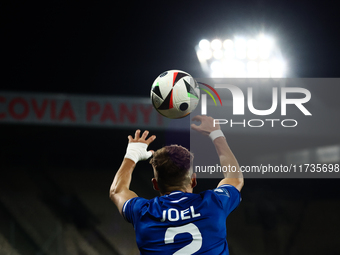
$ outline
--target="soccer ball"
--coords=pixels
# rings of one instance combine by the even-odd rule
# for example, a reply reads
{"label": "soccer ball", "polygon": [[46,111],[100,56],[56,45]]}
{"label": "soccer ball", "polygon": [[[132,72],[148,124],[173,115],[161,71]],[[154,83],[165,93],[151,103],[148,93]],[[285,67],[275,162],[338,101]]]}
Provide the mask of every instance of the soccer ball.
{"label": "soccer ball", "polygon": [[155,80],[152,85],[151,92],[151,97],[152,103],[156,110],[162,115],[169,118],[173,119],[180,118],[184,117],[188,115],[197,107],[199,100],[200,96],[199,87],[197,83],[190,74],[183,71],[177,70],[171,70],[161,73]]}

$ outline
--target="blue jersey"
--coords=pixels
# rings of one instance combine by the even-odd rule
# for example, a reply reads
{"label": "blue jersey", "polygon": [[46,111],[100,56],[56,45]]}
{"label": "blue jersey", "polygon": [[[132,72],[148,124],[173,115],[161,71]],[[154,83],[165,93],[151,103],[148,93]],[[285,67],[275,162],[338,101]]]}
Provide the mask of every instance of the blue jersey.
{"label": "blue jersey", "polygon": [[239,204],[241,199],[239,191],[234,187],[230,185],[222,185],[214,190],[208,190],[198,194],[186,193],[179,191],[175,191],[167,195],[154,198],[150,200],[138,197],[133,198],[125,202],[123,209],[123,215],[127,221],[133,224],[135,231],[137,244],[142,255],[155,254],[183,254],[187,255],[192,254],[229,254],[226,236],[226,218]]}

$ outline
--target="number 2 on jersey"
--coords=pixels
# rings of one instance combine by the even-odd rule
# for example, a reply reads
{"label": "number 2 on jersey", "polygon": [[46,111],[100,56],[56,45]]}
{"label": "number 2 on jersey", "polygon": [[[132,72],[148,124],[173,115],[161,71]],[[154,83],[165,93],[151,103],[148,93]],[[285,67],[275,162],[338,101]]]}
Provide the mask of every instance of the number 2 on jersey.
{"label": "number 2 on jersey", "polygon": [[200,232],[198,228],[195,224],[191,223],[185,225],[177,227],[170,227],[166,230],[165,235],[164,241],[166,245],[167,244],[174,243],[174,239],[177,234],[186,233],[187,233],[191,234],[193,239],[192,242],[182,248],[174,253],[172,254],[175,255],[188,255],[192,254],[196,252],[201,248],[202,244],[202,237]]}

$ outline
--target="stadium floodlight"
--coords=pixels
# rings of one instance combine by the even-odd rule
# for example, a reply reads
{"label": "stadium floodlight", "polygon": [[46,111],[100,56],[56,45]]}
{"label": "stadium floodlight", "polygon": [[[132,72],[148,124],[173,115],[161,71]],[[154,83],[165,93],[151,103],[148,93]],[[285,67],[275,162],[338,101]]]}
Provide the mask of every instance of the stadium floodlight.
{"label": "stadium floodlight", "polygon": [[222,50],[215,50],[213,53],[213,57],[216,59],[222,59],[224,54]]}
{"label": "stadium floodlight", "polygon": [[268,61],[260,61],[259,64],[259,77],[270,77],[270,67]]}
{"label": "stadium floodlight", "polygon": [[208,40],[204,39],[202,39],[199,43],[199,48],[204,51],[205,50],[210,50],[210,42]]}
{"label": "stadium floodlight", "polygon": [[237,58],[240,59],[245,59],[246,57],[246,53],[247,47],[246,40],[242,38],[237,38],[235,41],[235,53]]}
{"label": "stadium floodlight", "polygon": [[217,39],[214,39],[211,43],[211,48],[214,50],[220,50],[222,48],[222,44],[221,40]]}
{"label": "stadium floodlight", "polygon": [[201,40],[196,47],[197,56],[204,72],[213,77],[220,77],[243,78],[247,77],[256,78],[281,78],[286,76],[286,64],[277,45],[272,38],[263,34],[261,34],[256,37],[243,37],[237,36],[232,39],[227,39],[223,40],[219,39],[214,39],[210,41],[206,39]]}
{"label": "stadium floodlight", "polygon": [[270,54],[273,49],[273,47],[274,43],[272,38],[267,37],[263,35],[260,35],[259,38],[259,57],[264,60],[268,59],[270,56]]}
{"label": "stadium floodlight", "polygon": [[223,44],[223,48],[226,50],[233,50],[234,44],[232,40],[230,39],[228,39],[224,41]]}
{"label": "stadium floodlight", "polygon": [[283,77],[285,70],[285,63],[280,59],[275,59],[271,61],[271,66],[270,71],[271,73],[271,77],[275,78],[279,78]]}
{"label": "stadium floodlight", "polygon": [[258,78],[258,63],[255,61],[248,61],[247,64],[247,77],[250,78]]}
{"label": "stadium floodlight", "polygon": [[254,39],[251,39],[247,41],[247,55],[248,59],[254,60],[258,58],[258,41]]}

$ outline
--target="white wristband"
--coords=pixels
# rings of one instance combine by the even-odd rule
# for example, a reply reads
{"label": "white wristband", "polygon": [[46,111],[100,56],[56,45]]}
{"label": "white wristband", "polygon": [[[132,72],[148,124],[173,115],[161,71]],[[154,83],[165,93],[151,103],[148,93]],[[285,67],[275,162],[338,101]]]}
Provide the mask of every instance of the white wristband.
{"label": "white wristband", "polygon": [[209,135],[209,136],[213,142],[216,138],[221,137],[225,137],[222,131],[220,130],[216,130],[212,131]]}
{"label": "white wristband", "polygon": [[130,143],[128,144],[126,153],[124,158],[128,158],[132,160],[136,163],[141,160],[145,160],[151,157],[152,156],[152,152],[147,150],[148,145],[144,143],[138,142],[133,142],[135,143]]}

